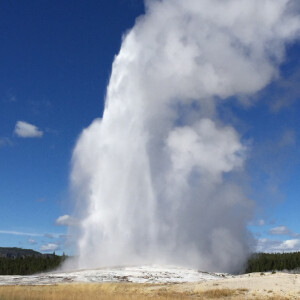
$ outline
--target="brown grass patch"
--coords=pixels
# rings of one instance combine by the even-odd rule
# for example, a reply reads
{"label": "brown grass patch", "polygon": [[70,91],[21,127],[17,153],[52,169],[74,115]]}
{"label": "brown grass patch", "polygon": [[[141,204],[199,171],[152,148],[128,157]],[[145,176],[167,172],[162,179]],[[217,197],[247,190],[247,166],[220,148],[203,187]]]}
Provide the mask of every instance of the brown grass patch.
{"label": "brown grass patch", "polygon": [[208,299],[215,299],[232,297],[232,296],[236,295],[237,290],[227,289],[210,289],[212,290],[202,291],[200,295]]}
{"label": "brown grass patch", "polygon": [[119,284],[111,283],[107,283],[103,284],[64,284],[44,286],[0,286],[0,300],[74,300],[86,300],[84,299],[92,300],[121,300],[134,299],[147,300],[151,298],[155,295],[155,299],[170,299],[169,297],[165,297],[164,289],[160,293],[160,288],[151,295],[151,290],[147,289],[144,290],[143,285],[128,284],[118,283]]}
{"label": "brown grass patch", "polygon": [[245,288],[236,289],[220,288],[213,288],[213,289],[193,291],[192,286],[168,284],[144,284],[122,283],[79,283],[71,283],[69,284],[63,284],[43,286],[0,286],[0,300],[86,300],[139,300],[154,300],[178,299],[185,300],[190,299],[213,300],[228,299],[237,300],[250,299],[287,300],[288,298],[268,294],[262,295],[251,292]]}
{"label": "brown grass patch", "polygon": [[296,299],[294,298],[290,298],[282,296],[271,296],[270,298],[270,296],[265,299],[270,300],[287,300]]}

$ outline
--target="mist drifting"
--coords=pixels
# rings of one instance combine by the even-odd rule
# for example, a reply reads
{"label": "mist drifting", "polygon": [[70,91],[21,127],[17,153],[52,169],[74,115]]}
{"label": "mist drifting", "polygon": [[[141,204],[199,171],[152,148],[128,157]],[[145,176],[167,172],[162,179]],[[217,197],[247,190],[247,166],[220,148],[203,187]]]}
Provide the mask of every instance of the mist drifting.
{"label": "mist drifting", "polygon": [[234,178],[242,171],[247,149],[236,129],[230,124],[225,124],[218,116],[218,108],[231,96],[244,100],[264,87],[278,76],[278,66],[283,61],[285,44],[294,39],[299,32],[299,18],[294,13],[293,6],[296,2],[285,0],[146,0],[146,14],[137,19],[135,26],[124,36],[121,48],[113,63],[111,76],[107,91],[105,108],[102,119],[97,119],[82,133],[73,152],[71,180],[76,196],[76,215],[80,218],[79,236],[77,246],[80,268],[146,263],[163,263],[192,266],[207,270],[234,272],[240,268],[249,252],[246,224],[252,217],[252,204]]}

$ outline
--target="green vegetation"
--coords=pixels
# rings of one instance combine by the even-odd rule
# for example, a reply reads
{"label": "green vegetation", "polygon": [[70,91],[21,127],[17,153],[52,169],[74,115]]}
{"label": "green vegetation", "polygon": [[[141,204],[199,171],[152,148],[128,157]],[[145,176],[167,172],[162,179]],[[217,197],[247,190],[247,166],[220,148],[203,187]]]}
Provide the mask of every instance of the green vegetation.
{"label": "green vegetation", "polygon": [[249,258],[246,270],[246,273],[257,272],[277,271],[288,270],[294,270],[300,267],[300,252],[295,252],[293,253],[271,253],[273,254],[265,253],[258,253],[254,254]]}
{"label": "green vegetation", "polygon": [[51,254],[42,254],[38,252],[29,249],[11,248],[0,248],[0,275],[28,275],[36,273],[44,272],[53,270],[60,266],[65,259],[66,259],[66,255],[60,256],[56,255],[55,253]]}

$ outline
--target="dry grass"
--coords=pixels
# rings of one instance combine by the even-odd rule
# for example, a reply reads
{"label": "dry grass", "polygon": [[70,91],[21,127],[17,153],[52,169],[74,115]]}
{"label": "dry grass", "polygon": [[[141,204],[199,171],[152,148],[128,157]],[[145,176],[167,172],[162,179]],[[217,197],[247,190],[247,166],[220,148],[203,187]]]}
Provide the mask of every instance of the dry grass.
{"label": "dry grass", "polygon": [[267,294],[263,296],[257,295],[250,293],[248,289],[242,288],[238,289],[218,288],[194,291],[191,289],[182,289],[180,285],[171,284],[167,285],[120,283],[104,283],[100,284],[65,284],[42,286],[0,286],[0,300],[82,300],[86,299],[93,300],[128,300],[126,299],[140,300],[159,299],[157,300],[172,299],[207,299],[211,300],[230,299],[236,300],[249,299],[287,300],[288,298]]}
{"label": "dry grass", "polygon": [[[290,298],[282,296],[272,296],[265,299],[270,300],[287,300],[296,299],[294,298]],[[262,299],[261,297],[260,299]]]}
{"label": "dry grass", "polygon": [[236,290],[228,289],[211,289],[213,290],[208,290],[198,294],[201,296],[208,299],[222,299],[230,297],[235,296],[237,291]]}
{"label": "dry grass", "polygon": [[99,299],[104,300],[138,299],[145,300],[149,299],[146,295],[142,295],[134,285],[122,284],[112,284],[109,283],[105,284],[66,284],[42,286],[4,286],[0,287],[0,300],[72,300],[82,300],[86,299],[95,300]]}

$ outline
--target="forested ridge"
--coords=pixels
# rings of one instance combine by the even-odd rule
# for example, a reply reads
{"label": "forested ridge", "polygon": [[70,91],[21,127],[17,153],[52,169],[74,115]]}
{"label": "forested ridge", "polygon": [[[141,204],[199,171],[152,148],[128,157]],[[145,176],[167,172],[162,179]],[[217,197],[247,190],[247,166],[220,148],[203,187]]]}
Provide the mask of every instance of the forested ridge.
{"label": "forested ridge", "polygon": [[36,251],[30,249],[12,248],[0,248],[0,275],[27,275],[54,270],[60,266],[67,256],[63,255],[61,256],[54,254],[43,254]]}
{"label": "forested ridge", "polygon": [[43,254],[34,250],[30,249],[25,249],[14,247],[0,247],[0,259],[1,257],[12,258],[16,258],[21,256],[25,257],[26,256],[43,256]]}
{"label": "forested ridge", "polygon": [[292,271],[290,270],[300,269],[300,252],[295,252],[291,253],[255,253],[249,258],[246,270],[246,273],[257,272],[278,271],[287,270]]}

